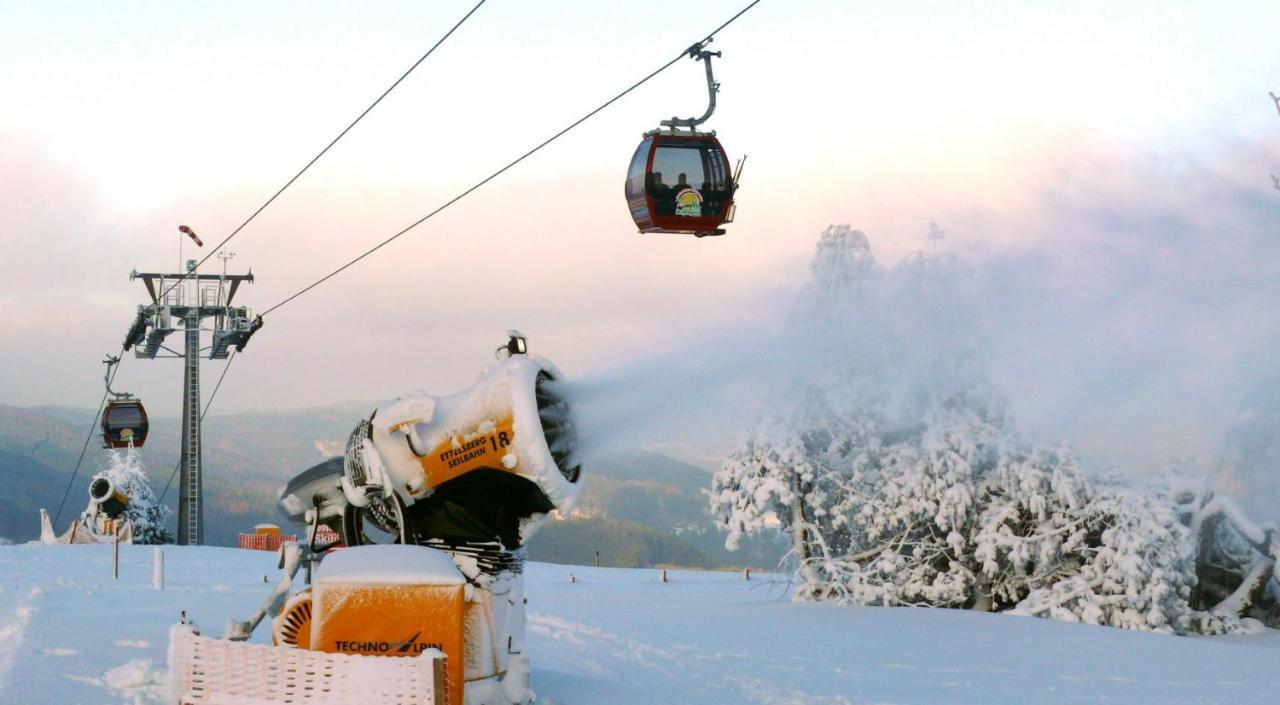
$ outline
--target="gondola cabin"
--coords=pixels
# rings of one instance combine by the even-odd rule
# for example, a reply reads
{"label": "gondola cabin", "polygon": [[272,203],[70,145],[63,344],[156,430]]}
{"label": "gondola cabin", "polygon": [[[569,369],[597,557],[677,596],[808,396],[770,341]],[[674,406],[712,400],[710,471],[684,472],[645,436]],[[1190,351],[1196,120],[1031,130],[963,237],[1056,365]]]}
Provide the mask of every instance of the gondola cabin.
{"label": "gondola cabin", "polygon": [[144,443],[148,432],[149,424],[145,409],[139,399],[125,399],[121,400],[112,400],[104,411],[101,424],[104,446],[110,448],[141,447]]}
{"label": "gondola cabin", "polygon": [[734,185],[727,154],[713,133],[680,133],[657,131],[647,134],[634,153],[629,169],[625,189],[629,209],[640,233],[677,233],[692,234],[699,237],[724,234],[723,224],[732,221]]}

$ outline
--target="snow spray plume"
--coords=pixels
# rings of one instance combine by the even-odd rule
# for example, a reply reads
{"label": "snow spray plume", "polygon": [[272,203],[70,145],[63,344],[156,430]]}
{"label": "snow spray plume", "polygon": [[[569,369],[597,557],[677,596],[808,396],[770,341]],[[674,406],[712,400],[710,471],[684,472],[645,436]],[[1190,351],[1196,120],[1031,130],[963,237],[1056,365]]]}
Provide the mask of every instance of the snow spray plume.
{"label": "snow spray plume", "polygon": [[[1032,439],[1070,443],[1088,465],[1113,465],[1139,472],[1158,472],[1172,462],[1218,478],[1219,488],[1244,499],[1261,520],[1280,520],[1280,335],[1280,239],[1274,235],[1280,197],[1258,178],[1280,155],[1253,142],[1212,156],[1154,167],[1083,150],[1053,167],[1054,181],[1026,208],[997,213],[966,209],[949,224],[953,252],[968,232],[1008,246],[960,251],[953,259],[916,254],[890,268],[875,264],[868,247],[836,247],[842,237],[827,231],[812,264],[812,278],[787,321],[755,321],[752,328],[709,331],[663,355],[632,362],[567,385],[580,413],[584,451],[595,454],[607,447],[686,441],[720,454],[761,414],[776,406],[779,394],[825,385],[837,370],[874,370],[904,421],[935,381],[985,375],[1008,400],[1010,414]],[[859,292],[833,307],[834,291]]]}
{"label": "snow spray plume", "polygon": [[1161,155],[1161,160],[1135,165],[1091,154],[1065,166],[1029,214],[974,217],[965,227],[1005,241],[1021,243],[974,262],[967,271],[967,296],[989,342],[991,376],[1009,397],[1020,425],[1042,439],[1070,441],[1085,459],[1152,473],[1175,459],[1220,479],[1220,488],[1247,499],[1256,517],[1280,521],[1280,314],[1280,242],[1275,229],[1280,197],[1258,174],[1265,172],[1280,155],[1268,145],[1243,143],[1228,152],[1195,158]]}
{"label": "snow spray plume", "polygon": [[820,396],[822,403],[836,408],[858,403],[868,395],[879,395],[901,425],[912,425],[935,395],[956,387],[960,379],[978,375],[976,340],[968,316],[954,294],[949,261],[916,257],[889,272],[876,264],[865,235],[842,224],[824,231],[811,266],[812,279],[785,321],[745,329],[721,329],[709,332],[671,351],[560,385],[561,391],[571,402],[577,418],[581,459],[587,463],[611,451],[680,441],[705,451],[723,452],[761,416],[778,413],[800,397]]}

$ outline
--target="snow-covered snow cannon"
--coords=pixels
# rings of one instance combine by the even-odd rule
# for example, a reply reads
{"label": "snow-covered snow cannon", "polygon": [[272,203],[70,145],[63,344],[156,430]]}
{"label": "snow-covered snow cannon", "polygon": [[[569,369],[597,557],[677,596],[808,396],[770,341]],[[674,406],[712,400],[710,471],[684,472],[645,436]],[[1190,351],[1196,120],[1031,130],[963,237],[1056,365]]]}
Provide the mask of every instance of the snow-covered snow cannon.
{"label": "snow-covered snow cannon", "polygon": [[549,511],[570,508],[579,494],[581,469],[575,458],[575,439],[568,404],[554,389],[561,372],[547,360],[527,355],[525,339],[513,330],[506,345],[498,349],[499,360],[488,368],[473,386],[443,398],[416,391],[379,407],[353,431],[346,446],[341,483],[346,504],[339,529],[347,546],[388,542],[487,545],[513,550],[523,545]]}
{"label": "snow-covered snow cannon", "polygon": [[[126,464],[114,469],[110,468],[91,477],[88,489],[88,501],[84,510],[61,535],[55,533],[52,521],[44,509],[40,509],[41,525],[40,543],[48,544],[91,544],[115,542],[132,543],[136,528],[128,515],[132,499],[129,493],[131,481],[123,469],[137,459],[131,452],[116,459]],[[134,511],[135,518],[139,512]]]}
{"label": "snow-covered snow cannon", "polygon": [[113,520],[119,519],[123,515],[129,504],[129,497],[117,488],[108,477],[100,475],[94,478],[90,484],[89,491],[90,505],[97,507],[98,512]]}
{"label": "snow-covered snow cannon", "polygon": [[[569,406],[554,387],[561,374],[549,361],[527,355],[525,339],[513,330],[493,363],[470,388],[440,398],[416,391],[379,407],[351,433],[343,457],[330,459],[298,475],[282,490],[278,507],[291,521],[308,526],[309,552],[320,558],[329,547],[316,545],[317,528],[323,524],[338,532],[347,547],[320,562],[312,586],[287,598],[274,621],[273,636],[276,644],[337,653],[409,656],[431,646],[444,652],[452,705],[504,705],[532,702],[524,644],[525,608],[522,578],[525,544],[550,511],[571,509],[581,488],[581,468],[575,459],[575,440]],[[279,604],[280,594],[263,604]]]}

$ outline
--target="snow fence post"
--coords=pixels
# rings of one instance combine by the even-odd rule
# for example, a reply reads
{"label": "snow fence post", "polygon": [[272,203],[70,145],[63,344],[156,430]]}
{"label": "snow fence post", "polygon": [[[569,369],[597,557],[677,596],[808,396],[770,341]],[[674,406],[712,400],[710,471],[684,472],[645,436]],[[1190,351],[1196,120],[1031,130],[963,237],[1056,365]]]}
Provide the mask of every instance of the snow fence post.
{"label": "snow fence post", "polygon": [[164,563],[162,547],[159,544],[153,547],[153,565],[152,590],[161,591],[164,589]]}
{"label": "snow fence post", "polygon": [[115,536],[113,544],[113,578],[118,580],[119,576],[119,549],[120,545],[118,532]]}

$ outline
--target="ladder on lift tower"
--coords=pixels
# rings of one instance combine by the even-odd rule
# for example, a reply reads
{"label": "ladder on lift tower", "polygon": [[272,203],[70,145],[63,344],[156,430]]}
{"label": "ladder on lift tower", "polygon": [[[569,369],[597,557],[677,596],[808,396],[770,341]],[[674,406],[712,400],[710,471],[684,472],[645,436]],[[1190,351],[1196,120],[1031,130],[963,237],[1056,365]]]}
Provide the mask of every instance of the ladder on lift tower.
{"label": "ladder on lift tower", "polygon": [[186,425],[184,437],[184,470],[186,513],[186,536],[189,545],[200,545],[203,539],[201,528],[201,475],[200,451],[201,419],[199,379],[199,315],[193,311],[187,318],[186,324],[188,328],[186,340],[185,355],[186,373],[185,377],[186,387],[184,396]]}

